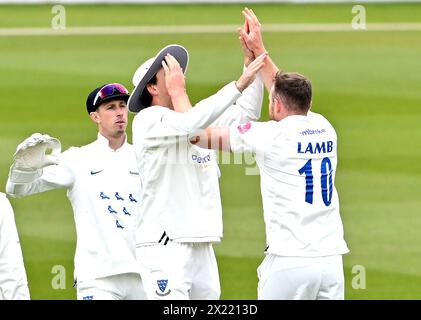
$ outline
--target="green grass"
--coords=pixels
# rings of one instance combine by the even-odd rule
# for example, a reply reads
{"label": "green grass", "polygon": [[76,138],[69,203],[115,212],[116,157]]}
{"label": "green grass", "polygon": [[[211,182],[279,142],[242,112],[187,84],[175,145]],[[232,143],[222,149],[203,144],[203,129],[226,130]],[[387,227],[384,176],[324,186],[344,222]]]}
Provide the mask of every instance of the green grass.
{"label": "green grass", "polygon": [[[245,5],[237,4],[224,5],[221,11],[221,5],[210,4],[206,5],[86,5],[82,6],[72,5],[65,5],[67,26],[129,25],[172,25],[195,24],[242,24],[242,18],[241,11]],[[338,22],[346,23],[352,20],[352,7],[356,4],[343,4],[327,5],[323,4],[307,5],[279,4],[250,4],[249,7],[253,9],[265,23],[300,23],[319,22],[323,23]],[[52,17],[56,14],[52,13],[52,6],[23,6],[10,5],[1,7],[0,27],[50,27]],[[412,22],[421,21],[421,5],[408,3],[399,5],[389,4],[380,5],[372,4],[363,4],[366,9],[368,22]]]}
{"label": "green grass", "polygon": [[[344,257],[347,299],[418,299],[421,282],[421,262],[419,258],[420,228],[421,150],[418,146],[421,136],[419,121],[421,114],[421,41],[420,32],[339,32],[333,33],[265,33],[264,38],[267,48],[281,68],[291,71],[298,71],[310,77],[314,87],[313,110],[327,116],[336,127],[339,139],[339,162],[336,183],[340,198],[346,239],[352,252]],[[0,37],[0,61],[2,97],[2,125],[0,129],[0,190],[4,191],[8,171],[16,145],[33,132],[43,132],[60,138],[64,149],[88,143],[96,137],[96,129],[85,112],[85,96],[95,87],[106,82],[120,82],[131,88],[131,76],[138,65],[169,43],[178,43],[187,47],[191,58],[187,77],[188,91],[193,102],[213,93],[225,83],[234,79],[241,73],[241,53],[234,30],[232,34],[130,35],[45,37]],[[74,299],[73,280],[73,256],[75,248],[75,230],[71,208],[63,189],[22,199],[12,199],[23,248],[32,297],[36,299]],[[222,165],[221,193],[224,209],[224,240],[215,247],[220,268],[223,299],[255,299],[257,283],[256,269],[262,260],[265,238],[258,176],[247,176],[242,165]],[[68,26],[103,25],[241,24],[240,5],[219,6],[66,6]],[[289,22],[352,22],[351,5],[253,5],[263,24]],[[0,11],[0,27],[49,27],[52,15],[50,6],[1,6]],[[368,22],[421,22],[421,6],[414,4],[399,5],[366,5]],[[367,289],[362,290],[352,289],[352,267],[360,264],[366,268]],[[66,290],[51,289],[52,269],[56,264],[66,267]],[[262,120],[267,119],[266,100]]]}

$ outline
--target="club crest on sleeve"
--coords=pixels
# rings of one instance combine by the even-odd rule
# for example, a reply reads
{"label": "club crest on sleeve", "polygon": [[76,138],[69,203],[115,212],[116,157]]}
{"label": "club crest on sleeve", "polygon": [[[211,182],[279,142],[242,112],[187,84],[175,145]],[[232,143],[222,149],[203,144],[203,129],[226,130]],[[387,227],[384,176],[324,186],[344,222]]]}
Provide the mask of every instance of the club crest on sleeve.
{"label": "club crest on sleeve", "polygon": [[251,122],[246,122],[248,123],[241,124],[237,126],[238,132],[239,130],[240,134],[242,134],[246,133],[251,127]]}
{"label": "club crest on sleeve", "polygon": [[156,294],[160,296],[164,296],[168,295],[171,291],[172,290],[167,290],[169,291],[165,292],[167,288],[168,282],[167,278],[166,280],[162,279],[164,280],[157,280],[157,284],[160,291],[161,292],[156,291]]}

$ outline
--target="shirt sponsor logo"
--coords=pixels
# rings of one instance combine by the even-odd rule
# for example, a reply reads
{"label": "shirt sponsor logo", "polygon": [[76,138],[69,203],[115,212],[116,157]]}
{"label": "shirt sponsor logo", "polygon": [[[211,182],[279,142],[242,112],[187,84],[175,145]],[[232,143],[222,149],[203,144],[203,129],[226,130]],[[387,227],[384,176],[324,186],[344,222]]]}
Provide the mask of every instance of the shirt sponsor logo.
{"label": "shirt sponsor logo", "polygon": [[89,295],[91,296],[85,296],[81,299],[86,300],[93,300],[93,295]]}
{"label": "shirt sponsor logo", "polygon": [[324,129],[306,129],[308,130],[301,131],[300,134],[304,136],[316,134],[322,134],[326,132],[326,130]]}
{"label": "shirt sponsor logo", "polygon": [[195,155],[192,155],[192,160],[195,162],[200,163],[198,164],[205,163],[206,163],[212,160],[211,159],[210,152],[209,154],[203,157]]}
{"label": "shirt sponsor logo", "polygon": [[129,171],[129,174],[139,176],[139,172]]}
{"label": "shirt sponsor logo", "polygon": [[237,128],[240,134],[244,134],[245,133],[251,128],[251,122],[248,122],[244,124],[240,124]]}
{"label": "shirt sponsor logo", "polygon": [[167,290],[169,291],[165,292],[167,288],[168,282],[168,280],[167,279],[163,279],[161,280],[157,280],[157,284],[160,291],[159,293],[156,289],[156,294],[160,296],[167,296],[171,291],[172,290]]}

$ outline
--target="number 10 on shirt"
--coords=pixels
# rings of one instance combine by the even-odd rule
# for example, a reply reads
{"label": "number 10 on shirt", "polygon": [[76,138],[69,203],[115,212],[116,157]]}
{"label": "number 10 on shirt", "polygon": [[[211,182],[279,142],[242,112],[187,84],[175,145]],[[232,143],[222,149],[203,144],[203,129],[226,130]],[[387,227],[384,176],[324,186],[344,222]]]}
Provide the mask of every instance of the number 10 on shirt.
{"label": "number 10 on shirt", "polygon": [[[326,157],[322,159],[320,173],[321,171],[321,188],[322,198],[325,205],[329,206],[331,203],[333,189],[332,174],[332,165],[330,159]],[[313,195],[314,191],[313,186],[313,176],[312,159],[309,159],[302,168],[297,171],[302,175],[305,175],[306,186],[305,201],[308,203],[313,204]]]}

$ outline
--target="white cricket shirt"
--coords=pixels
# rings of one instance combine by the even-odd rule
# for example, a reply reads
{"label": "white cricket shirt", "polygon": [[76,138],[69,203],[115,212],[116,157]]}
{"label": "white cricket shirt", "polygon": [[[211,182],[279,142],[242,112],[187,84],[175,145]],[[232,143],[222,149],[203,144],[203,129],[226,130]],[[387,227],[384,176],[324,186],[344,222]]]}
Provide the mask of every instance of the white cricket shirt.
{"label": "white cricket shirt", "polygon": [[267,243],[268,247],[267,252],[283,256],[306,256],[310,257],[334,255],[347,253],[348,249],[343,236],[343,227],[340,215],[338,195],[334,183],[337,164],[337,135],[331,124],[321,115],[309,112],[307,116],[290,116],[278,122],[272,121],[259,123],[252,122],[230,127],[230,134],[231,151],[236,152],[251,152],[255,154],[261,177],[261,187]]}
{"label": "white cricket shirt", "polygon": [[189,141],[189,136],[201,129],[205,129],[217,119],[216,125],[228,125],[236,121],[259,118],[263,95],[263,85],[259,77],[245,90],[241,97],[233,81],[214,95],[200,102],[186,113],[178,113],[167,108],[159,106],[148,107],[137,114],[133,122],[133,142],[136,152],[143,189],[141,204],[142,219],[137,230],[137,245],[159,242],[164,233],[172,240],[179,242],[218,242],[223,235],[222,218],[222,209],[219,188],[219,170],[215,152],[192,145]]}
{"label": "white cricket shirt", "polygon": [[[75,274],[79,282],[123,273],[138,272],[136,265],[135,248],[135,226],[139,213],[138,209],[141,187],[135,154],[132,146],[126,142],[121,148],[114,150],[109,147],[109,141],[98,133],[98,139],[90,144],[80,147],[72,147],[60,155],[60,165],[52,165],[44,168],[42,176],[34,180],[29,177],[26,183],[19,184],[8,181],[7,188],[8,193],[15,196],[23,196],[58,188],[68,188],[67,195],[73,208],[77,237],[77,241],[75,257]],[[15,170],[11,174],[24,174]]]}
{"label": "white cricket shirt", "polygon": [[20,244],[12,207],[5,195],[6,194],[0,193],[0,300],[29,300],[30,297],[27,278]]}

